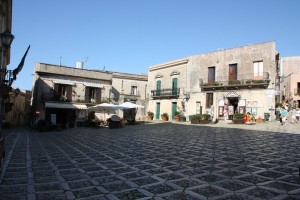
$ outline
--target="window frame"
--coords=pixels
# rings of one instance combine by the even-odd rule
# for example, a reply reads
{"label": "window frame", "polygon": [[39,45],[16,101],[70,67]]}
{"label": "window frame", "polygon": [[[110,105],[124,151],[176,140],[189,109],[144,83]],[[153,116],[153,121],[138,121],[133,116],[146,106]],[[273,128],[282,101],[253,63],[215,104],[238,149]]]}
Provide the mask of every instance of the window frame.
{"label": "window frame", "polygon": [[206,108],[209,108],[213,105],[214,101],[213,103],[213,98],[214,94],[213,96],[214,93],[206,93]]}

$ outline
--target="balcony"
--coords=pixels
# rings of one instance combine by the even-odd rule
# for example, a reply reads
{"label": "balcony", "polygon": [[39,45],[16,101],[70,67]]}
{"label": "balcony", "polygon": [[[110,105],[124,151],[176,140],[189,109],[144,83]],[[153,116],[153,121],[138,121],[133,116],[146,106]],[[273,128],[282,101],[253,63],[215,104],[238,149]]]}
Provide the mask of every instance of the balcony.
{"label": "balcony", "polygon": [[84,103],[92,105],[101,104],[99,103],[109,102],[110,100],[111,99],[107,98],[102,97],[98,99],[89,98],[85,98],[83,99],[78,96],[74,96],[74,94],[70,99],[70,97],[58,95],[50,92],[51,93],[42,93],[42,101],[45,102],[63,102]]}
{"label": "balcony", "polygon": [[131,94],[122,94],[121,92],[121,96],[122,95],[124,99],[127,99],[131,101],[136,101],[140,98],[140,94],[135,94],[137,95]]}
{"label": "balcony", "polygon": [[228,76],[224,76],[216,77],[216,81],[209,82],[205,82],[205,80],[201,79],[200,80],[200,86],[203,92],[204,91],[225,90],[235,90],[244,89],[259,88],[266,89],[268,86],[270,81],[268,72],[264,72],[261,76],[254,76],[254,74],[240,74],[238,75],[239,79],[235,80],[228,80]]}
{"label": "balcony", "polygon": [[300,88],[295,88],[294,91],[294,95],[300,95]]}
{"label": "balcony", "polygon": [[167,89],[155,90],[151,90],[151,97],[154,99],[163,99],[170,98],[168,99],[173,98],[178,98],[180,93],[180,89],[178,88],[176,89]]}

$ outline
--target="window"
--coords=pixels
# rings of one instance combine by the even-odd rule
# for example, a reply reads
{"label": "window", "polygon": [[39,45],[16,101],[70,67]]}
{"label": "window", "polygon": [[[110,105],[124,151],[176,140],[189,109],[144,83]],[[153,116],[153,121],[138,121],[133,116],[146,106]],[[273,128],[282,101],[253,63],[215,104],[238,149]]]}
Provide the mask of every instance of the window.
{"label": "window", "polygon": [[208,83],[211,84],[215,82],[215,67],[209,67],[208,70]]}
{"label": "window", "polygon": [[156,83],[156,96],[160,96],[161,92],[161,80],[158,80]]}
{"label": "window", "polygon": [[58,94],[61,96],[65,96],[66,98],[67,94],[67,85],[65,85],[59,84],[58,87]]}
{"label": "window", "polygon": [[54,84],[54,90],[55,100],[64,101],[72,101],[72,87],[71,85],[59,84]]}
{"label": "window", "polygon": [[178,78],[173,78],[172,81],[172,95],[176,95],[177,93],[177,92]]}
{"label": "window", "polygon": [[263,76],[263,61],[257,61],[259,62],[254,62],[254,77],[258,78],[262,78]]}
{"label": "window", "polygon": [[237,64],[230,64],[229,67],[229,81],[236,81],[237,79]]}
{"label": "window", "polygon": [[137,86],[131,86],[131,95],[137,95]]}
{"label": "window", "polygon": [[92,87],[86,87],[86,94],[85,92],[86,97],[85,95],[86,101],[87,101],[91,103],[95,103],[100,100],[101,100],[101,89]]}
{"label": "window", "polygon": [[202,109],[201,102],[196,102],[196,114],[202,114]]}
{"label": "window", "polygon": [[213,93],[207,93],[206,96],[206,108],[210,108],[213,104]]}
{"label": "window", "polygon": [[96,99],[96,88],[94,88],[90,87],[89,89],[88,87],[89,94],[88,95],[89,99]]}

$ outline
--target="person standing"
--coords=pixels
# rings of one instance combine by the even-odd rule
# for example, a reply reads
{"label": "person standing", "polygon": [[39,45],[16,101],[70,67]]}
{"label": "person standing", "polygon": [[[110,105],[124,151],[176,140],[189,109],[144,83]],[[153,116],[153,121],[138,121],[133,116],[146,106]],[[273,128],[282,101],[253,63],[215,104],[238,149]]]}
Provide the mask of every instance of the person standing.
{"label": "person standing", "polygon": [[287,112],[284,106],[283,105],[281,112],[281,117],[282,121],[281,125],[286,125]]}
{"label": "person standing", "polygon": [[300,121],[300,110],[297,106],[296,111],[296,120],[298,124]]}
{"label": "person standing", "polygon": [[291,124],[296,124],[299,122],[296,120],[296,116],[297,112],[295,108],[292,108],[290,112],[291,114]]}

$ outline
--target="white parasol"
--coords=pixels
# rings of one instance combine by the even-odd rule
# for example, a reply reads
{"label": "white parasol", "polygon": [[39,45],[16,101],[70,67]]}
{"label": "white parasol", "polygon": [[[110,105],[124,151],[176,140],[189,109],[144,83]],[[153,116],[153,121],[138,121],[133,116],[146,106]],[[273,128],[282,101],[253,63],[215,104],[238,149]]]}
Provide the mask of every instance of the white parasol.
{"label": "white parasol", "polygon": [[123,103],[119,105],[121,108],[122,110],[122,108],[125,109],[140,108],[144,108],[144,106],[136,104],[130,102],[127,102]]}

